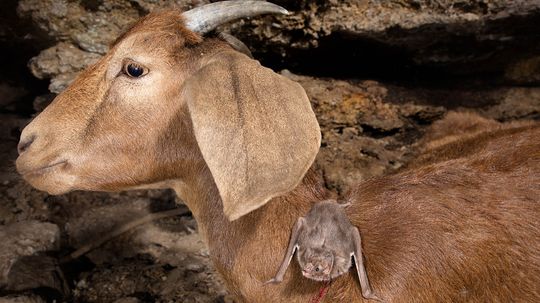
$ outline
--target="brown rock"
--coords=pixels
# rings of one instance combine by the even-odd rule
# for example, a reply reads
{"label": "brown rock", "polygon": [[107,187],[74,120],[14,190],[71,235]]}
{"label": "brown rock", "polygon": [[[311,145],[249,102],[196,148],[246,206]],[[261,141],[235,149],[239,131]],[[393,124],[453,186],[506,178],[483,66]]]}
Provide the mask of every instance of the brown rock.
{"label": "brown rock", "polygon": [[[396,70],[406,77],[411,66],[433,67],[458,76],[506,71],[509,62],[521,61],[512,68],[508,68],[508,79],[520,83],[530,83],[529,73],[535,69],[535,54],[522,51],[522,45],[527,45],[531,50],[540,44],[540,40],[535,33],[534,21],[540,16],[540,3],[536,1],[507,1],[499,0],[459,1],[392,0],[388,1],[347,0],[322,2],[302,1],[280,1],[293,13],[288,16],[268,16],[238,21],[220,29],[230,32],[248,44],[258,58],[282,61],[277,65],[311,71],[322,72],[341,68],[346,75],[379,74],[382,68],[389,77]],[[148,0],[126,1],[118,0],[88,1],[20,0],[18,11],[22,17],[30,17],[37,26],[58,41],[71,44],[84,51],[82,63],[86,64],[107,50],[110,43],[132,22],[142,15],[158,9],[177,9],[184,10],[210,2],[205,0]],[[33,73],[48,78],[55,78],[60,74],[65,74],[62,83],[56,83],[52,88],[56,93],[65,87],[80,69],[76,66],[50,73],[40,68],[41,64],[37,63]],[[381,49],[386,56],[380,56]],[[38,62],[46,58],[37,58]]]}
{"label": "brown rock", "polygon": [[13,296],[0,297],[0,303],[45,303],[45,300],[44,300],[40,297],[36,295],[11,295]]}
{"label": "brown rock", "polygon": [[44,288],[56,291],[60,297],[67,297],[70,291],[69,287],[58,262],[55,258],[45,255],[21,256],[12,266],[9,272],[6,290],[19,292]]}
{"label": "brown rock", "polygon": [[500,103],[484,111],[484,114],[488,117],[501,121],[505,121],[521,119],[540,119],[540,88],[514,88],[506,90],[501,96]]}
{"label": "brown rock", "polygon": [[140,300],[134,297],[125,297],[114,301],[114,303],[137,303],[141,302]]}
{"label": "brown rock", "polygon": [[83,3],[78,2],[47,0],[43,1],[27,0],[20,0],[18,8],[18,13],[23,16],[30,16],[38,26],[60,41],[72,42],[82,49],[88,52],[102,54],[107,51],[109,43],[114,40],[127,25],[135,20],[139,17],[139,13],[136,8],[126,1],[115,1],[113,0],[105,1],[94,11],[85,7]]}
{"label": "brown rock", "polygon": [[0,247],[0,287],[7,282],[8,274],[13,264],[22,257],[27,256],[31,256],[39,252],[48,251],[58,249],[60,234],[59,227],[53,224],[34,221],[24,221],[4,226],[0,226],[0,243],[3,243]]}
{"label": "brown rock", "polygon": [[389,95],[394,95],[395,87],[384,85],[374,81],[348,82],[339,80],[323,79],[295,75],[283,70],[282,74],[300,83],[306,90],[321,125],[322,137],[322,145],[316,161],[324,176],[328,186],[341,192],[353,185],[369,178],[380,176],[397,169],[407,162],[410,156],[407,152],[409,145],[415,142],[421,132],[423,125],[427,125],[445,113],[445,108],[425,105],[417,105],[411,102],[421,102],[415,95],[415,90],[405,90],[399,88],[400,94],[407,103],[401,104],[392,101]]}
{"label": "brown rock", "polygon": [[34,76],[40,79],[52,79],[49,88],[52,93],[60,93],[75,78],[76,74],[89,65],[97,61],[101,55],[84,51],[71,44],[62,42],[41,52],[38,56],[33,58],[29,63],[30,69]]}
{"label": "brown rock", "polygon": [[510,65],[507,69],[505,75],[506,79],[516,83],[525,84],[540,84],[540,55],[535,57],[527,58]]}

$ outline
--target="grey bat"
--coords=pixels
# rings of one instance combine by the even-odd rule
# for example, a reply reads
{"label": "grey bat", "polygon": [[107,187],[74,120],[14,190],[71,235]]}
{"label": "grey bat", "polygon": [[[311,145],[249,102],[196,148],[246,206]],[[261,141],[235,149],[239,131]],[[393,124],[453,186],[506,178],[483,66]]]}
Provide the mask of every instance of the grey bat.
{"label": "grey bat", "polygon": [[275,277],[265,283],[277,283],[281,282],[296,250],[299,264],[305,277],[318,281],[330,281],[347,272],[352,264],[350,257],[354,257],[363,297],[367,299],[380,300],[372,291],[363,262],[360,233],[357,227],[353,226],[343,210],[348,204],[341,205],[334,200],[326,200],[315,203],[305,217],[300,217],[294,225],[285,257]]}

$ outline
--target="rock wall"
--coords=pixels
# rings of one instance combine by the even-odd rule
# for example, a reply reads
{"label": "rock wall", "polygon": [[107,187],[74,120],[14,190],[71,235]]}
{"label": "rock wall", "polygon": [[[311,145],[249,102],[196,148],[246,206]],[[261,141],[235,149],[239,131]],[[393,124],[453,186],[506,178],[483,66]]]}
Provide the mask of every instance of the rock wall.
{"label": "rock wall", "polygon": [[[298,73],[321,76],[388,79],[408,82],[419,81],[431,83],[446,80],[525,84],[537,84],[540,77],[540,38],[536,24],[540,23],[540,1],[534,0],[505,1],[501,0],[447,1],[392,0],[386,1],[353,0],[339,1],[283,1],[275,1],[292,11],[290,16],[272,16],[237,22],[220,30],[228,31],[242,39],[264,63],[278,70],[286,68]],[[177,9],[184,10],[209,2],[193,0],[139,0],[135,1],[115,0],[58,1],[52,0],[19,0],[17,11],[21,17],[28,18],[56,44],[32,60],[30,66],[34,75],[41,79],[52,79],[49,89],[57,94],[71,81],[76,73],[107,51],[109,45],[131,22],[151,11],[162,9]]]}
{"label": "rock wall", "polygon": [[[450,78],[454,80],[467,79],[529,83],[536,81],[529,77],[518,77],[510,71],[516,66],[536,64],[526,58],[534,58],[538,55],[539,43],[537,24],[540,20],[540,2],[535,0],[506,1],[502,0],[477,0],[471,1],[449,0],[428,1],[418,0],[392,0],[386,1],[354,0],[334,1],[280,1],[287,7],[293,9],[293,16],[280,17],[275,24],[259,19],[250,22],[255,29],[241,32],[240,37],[258,44],[261,51],[287,68],[296,68],[298,72],[337,77],[378,78],[393,80],[418,80],[429,82]],[[537,74],[537,67],[527,69],[526,74]],[[235,30],[241,31],[236,24]]]}

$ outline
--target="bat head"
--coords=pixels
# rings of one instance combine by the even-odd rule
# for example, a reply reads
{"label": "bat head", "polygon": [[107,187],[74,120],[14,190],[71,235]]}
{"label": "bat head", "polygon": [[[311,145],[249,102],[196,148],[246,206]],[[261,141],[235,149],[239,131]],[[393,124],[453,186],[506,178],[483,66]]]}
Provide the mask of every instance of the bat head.
{"label": "bat head", "polygon": [[319,248],[307,248],[302,255],[299,255],[299,263],[302,269],[302,273],[304,277],[314,280],[319,281],[327,281],[331,280],[331,273],[333,268],[334,260],[334,256],[332,252],[328,250]]}

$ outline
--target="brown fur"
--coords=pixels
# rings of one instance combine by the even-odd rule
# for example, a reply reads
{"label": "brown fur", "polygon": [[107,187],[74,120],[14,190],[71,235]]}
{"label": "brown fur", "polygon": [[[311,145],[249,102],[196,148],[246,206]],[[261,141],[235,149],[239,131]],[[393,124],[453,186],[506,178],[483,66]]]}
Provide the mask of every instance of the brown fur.
{"label": "brown fur", "polygon": [[[116,46],[128,36],[133,34],[150,33],[154,35],[154,37],[152,41],[154,46],[160,47],[164,44],[169,44],[172,39],[180,47],[184,45],[191,46],[198,44],[202,41],[202,37],[199,35],[187,29],[183,26],[184,20],[180,13],[173,10],[169,11],[154,12],[139,20],[133,24],[112,43],[112,47]],[[155,40],[156,35],[160,40]]]}
{"label": "brown fur", "polygon": [[417,159],[408,166],[410,168],[423,166],[430,163],[443,161],[467,156],[476,152],[482,149],[495,138],[514,133],[518,134],[527,128],[534,127],[534,122],[530,121],[520,121],[504,124],[498,122],[494,120],[487,119],[475,114],[467,112],[449,112],[444,119],[435,122],[430,128],[420,143],[420,153]]}
{"label": "brown fur", "polygon": [[[218,189],[208,166],[203,158],[194,134],[190,113],[182,96],[183,83],[218,53],[232,51],[225,43],[209,39],[204,40],[181,27],[181,18],[173,13],[162,13],[147,16],[120,38],[104,58],[85,72],[25,129],[21,137],[23,142],[36,138],[17,159],[17,168],[32,185],[52,193],[60,193],[77,189],[113,191],[145,187],[173,187],[194,213],[218,271],[222,274],[230,291],[242,302],[306,302],[318,292],[321,284],[302,278],[296,261],[292,264],[280,285],[262,285],[275,273],[287,244],[290,230],[296,219],[306,213],[314,202],[331,197],[320,179],[310,170],[296,188],[232,222],[226,218]],[[538,124],[514,128],[500,127],[496,130],[461,136],[427,149],[418,164],[401,173],[362,183],[346,197],[352,204],[348,210],[351,220],[361,231],[368,274],[374,291],[386,302],[540,302],[540,221],[540,168],[540,129]],[[324,302],[364,302],[355,276],[352,272],[333,283]],[[146,80],[135,82],[118,75],[124,54],[142,57],[154,73],[151,85],[141,86]],[[68,161],[50,168],[40,169],[64,157]]]}

